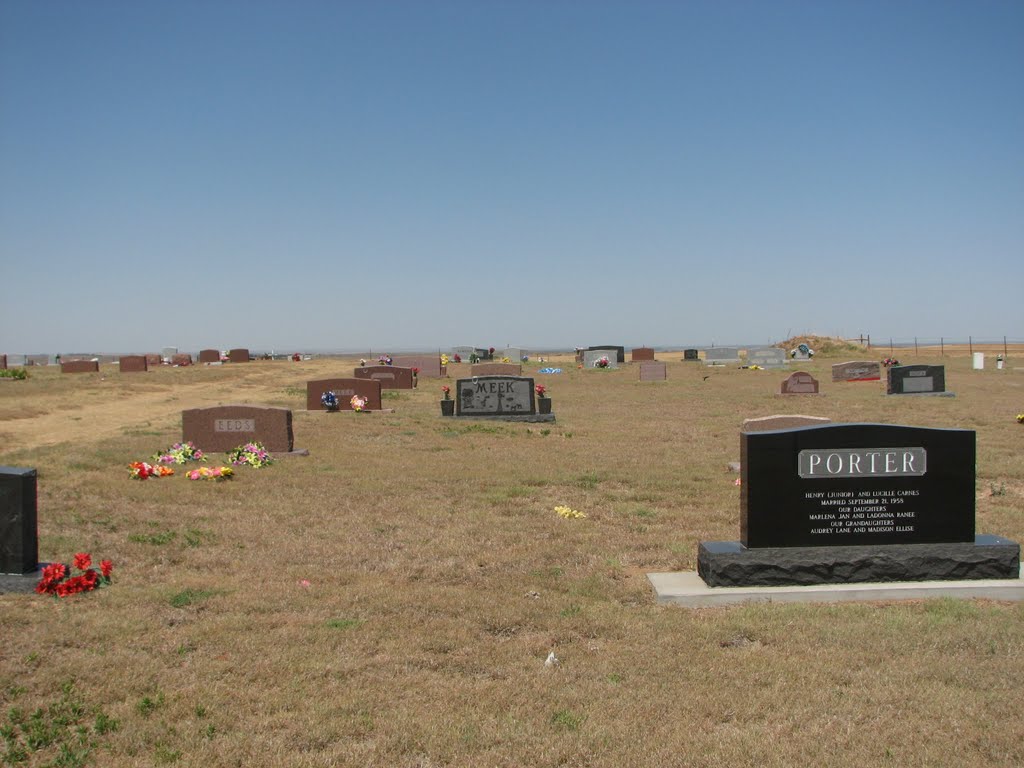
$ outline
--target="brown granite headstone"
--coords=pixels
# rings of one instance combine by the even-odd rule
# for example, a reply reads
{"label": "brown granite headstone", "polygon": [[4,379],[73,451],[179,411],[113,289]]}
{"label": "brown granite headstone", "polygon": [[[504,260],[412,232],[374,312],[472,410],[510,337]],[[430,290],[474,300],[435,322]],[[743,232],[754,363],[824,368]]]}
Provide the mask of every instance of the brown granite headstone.
{"label": "brown granite headstone", "polygon": [[522,376],[522,365],[517,363],[477,363],[470,366],[470,375],[474,377],[479,376]]}
{"label": "brown granite headstone", "polygon": [[144,372],[148,371],[148,363],[145,355],[128,355],[119,357],[119,370],[121,373],[140,372]]}
{"label": "brown granite headstone", "polygon": [[191,354],[181,353],[172,355],[171,360],[171,365],[180,367],[192,365],[193,360]]}
{"label": "brown granite headstone", "polygon": [[220,352],[216,349],[204,349],[199,352],[198,359],[199,363],[211,363],[220,362]]}
{"label": "brown granite headstone", "polygon": [[427,378],[443,378],[447,377],[447,372],[444,366],[442,366],[439,355],[406,355],[392,357],[392,366],[412,368],[419,368],[419,376]]}
{"label": "brown granite headstone", "polygon": [[665,362],[655,361],[645,361],[640,363],[639,368],[639,381],[663,381],[667,380],[667,366]]}
{"label": "brown granite headstone", "polygon": [[157,354],[146,354],[147,366],[149,367],[160,366],[163,361],[161,355]]}
{"label": "brown granite headstone", "polygon": [[6,370],[8,366],[7,363],[7,355],[3,353],[0,357],[0,369]]}
{"label": "brown granite headstone", "polygon": [[99,362],[91,360],[73,360],[71,361],[61,362],[61,373],[76,373],[99,372]]}
{"label": "brown granite headstone", "polygon": [[322,403],[321,399],[325,392],[333,391],[338,398],[339,404],[338,410],[352,411],[351,399],[355,394],[367,400],[364,410],[382,410],[381,384],[379,380],[360,378],[336,378],[307,381],[307,410],[313,411],[326,410]]}
{"label": "brown granite headstone", "polygon": [[832,382],[869,381],[879,381],[881,377],[881,364],[876,361],[851,361],[832,365]]}
{"label": "brown granite headstone", "polygon": [[230,350],[228,354],[229,361],[232,363],[246,362],[250,362],[251,357],[248,349],[239,348]]}
{"label": "brown granite headstone", "polygon": [[741,432],[754,432],[792,429],[801,427],[816,426],[831,423],[830,418],[801,415],[773,415],[757,418],[744,420],[741,428]]}
{"label": "brown granite headstone", "polygon": [[780,395],[819,394],[819,382],[810,374],[806,372],[798,371],[792,374],[781,382],[780,391]]}
{"label": "brown granite headstone", "polygon": [[182,411],[182,429],[183,441],[191,441],[198,447],[207,452],[227,452],[248,442],[261,442],[270,452],[289,452],[293,450],[292,411],[284,408],[247,405],[225,405]]}
{"label": "brown granite headstone", "polygon": [[655,361],[655,352],[653,348],[640,347],[642,348],[633,348],[631,351],[631,362]]}
{"label": "brown granite headstone", "polygon": [[382,389],[414,389],[414,380],[411,368],[391,366],[363,366],[355,369],[354,374],[355,378],[379,380]]}

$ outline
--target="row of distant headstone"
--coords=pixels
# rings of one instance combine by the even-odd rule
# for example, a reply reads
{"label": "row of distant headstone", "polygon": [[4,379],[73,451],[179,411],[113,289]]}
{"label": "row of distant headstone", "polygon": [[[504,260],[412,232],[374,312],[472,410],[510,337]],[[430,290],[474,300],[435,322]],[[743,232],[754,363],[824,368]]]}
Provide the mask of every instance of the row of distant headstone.
{"label": "row of distant headstone", "polygon": [[[193,365],[193,358],[191,354],[178,352],[177,348],[166,348],[160,354],[122,355],[116,358],[121,373],[146,372],[151,368],[167,364],[178,367]],[[65,357],[54,355],[24,355],[24,366],[60,365],[61,373],[83,373],[98,372],[101,362],[115,362],[114,356],[98,356],[87,358],[72,356]],[[199,363],[221,364],[222,360],[221,351],[213,349],[199,351],[198,358]],[[228,361],[234,363],[249,362],[253,359],[246,348],[231,349],[227,356]],[[0,355],[0,368],[7,368],[7,355]]]}

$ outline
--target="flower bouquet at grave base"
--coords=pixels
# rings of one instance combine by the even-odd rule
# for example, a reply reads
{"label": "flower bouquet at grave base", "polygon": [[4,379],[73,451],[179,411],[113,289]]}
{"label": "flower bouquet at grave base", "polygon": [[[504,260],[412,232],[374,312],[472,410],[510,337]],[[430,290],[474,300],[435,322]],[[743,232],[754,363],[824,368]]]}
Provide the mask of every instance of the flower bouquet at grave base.
{"label": "flower bouquet at grave base", "polygon": [[543,385],[539,384],[535,386],[535,390],[537,397],[542,399],[547,397],[547,388]]}
{"label": "flower bouquet at grave base", "polygon": [[388,366],[392,365],[392,358],[387,355],[381,355],[378,359],[378,364]]}
{"label": "flower bouquet at grave base", "polygon": [[[455,363],[461,363],[462,361],[460,354],[456,353],[453,359]],[[442,358],[442,363],[444,360],[444,358]]]}
{"label": "flower bouquet at grave base", "polygon": [[478,355],[474,352],[469,357],[469,362],[470,364],[474,364],[478,363],[480,359]]}
{"label": "flower bouquet at grave base", "polygon": [[184,443],[176,443],[169,448],[163,450],[156,453],[152,458],[153,462],[159,464],[184,464],[191,461],[208,461],[203,452],[195,446],[193,442],[189,441]]}
{"label": "flower bouquet at grave base", "polygon": [[1024,424],[1024,413],[1021,413],[1017,414],[1016,419],[1018,423]]}
{"label": "flower bouquet at grave base", "polygon": [[440,362],[442,366],[446,366],[449,364],[450,360],[447,354],[442,354],[440,358]]}
{"label": "flower bouquet at grave base", "polygon": [[891,357],[887,357],[882,362],[883,366],[887,367],[900,366],[900,360]]}
{"label": "flower bouquet at grave base", "polygon": [[35,588],[38,594],[50,594],[56,597],[65,597],[75,594],[92,591],[111,583],[112,561],[106,560],[101,561],[99,573],[92,566],[91,554],[87,553],[77,553],[73,560],[73,568],[79,572],[73,576],[67,565],[59,562],[44,566],[41,579]]}
{"label": "flower bouquet at grave base", "polygon": [[133,479],[144,480],[153,477],[162,477],[169,476],[174,474],[174,470],[166,466],[154,466],[146,462],[137,461],[129,464],[130,477]]}
{"label": "flower bouquet at grave base", "polygon": [[255,468],[259,468],[267,466],[273,463],[273,459],[265,447],[260,442],[251,442],[231,450],[227,455],[228,460],[234,465],[247,465]]}
{"label": "flower bouquet at grave base", "polygon": [[339,407],[339,401],[337,395],[332,391],[325,391],[321,397],[321,402],[327,411],[337,411]]}
{"label": "flower bouquet at grave base", "polygon": [[187,472],[186,475],[189,480],[208,480],[221,481],[231,479],[234,475],[234,471],[230,467],[224,466],[218,467],[201,467]]}
{"label": "flower bouquet at grave base", "polygon": [[607,356],[603,356],[595,362],[595,367],[603,369],[608,368],[610,364],[610,360]]}
{"label": "flower bouquet at grave base", "polygon": [[443,400],[450,400],[450,387],[444,384],[441,388],[443,395]]}
{"label": "flower bouquet at grave base", "polygon": [[364,410],[367,402],[367,398],[360,397],[359,395],[353,395],[349,402],[354,412],[368,412]]}

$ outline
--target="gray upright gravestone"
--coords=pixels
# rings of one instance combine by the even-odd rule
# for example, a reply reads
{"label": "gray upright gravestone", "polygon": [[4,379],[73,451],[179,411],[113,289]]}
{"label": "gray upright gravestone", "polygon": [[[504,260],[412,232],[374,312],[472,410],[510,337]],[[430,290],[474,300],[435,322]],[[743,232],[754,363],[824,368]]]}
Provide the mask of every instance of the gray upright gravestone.
{"label": "gray upright gravestone", "polygon": [[[455,413],[456,417],[468,417],[514,421],[525,421],[536,422],[556,420],[553,414],[539,412],[533,379],[528,377],[504,376],[482,376],[464,379],[458,379],[456,383],[456,400]],[[550,406],[550,398],[545,405]]]}
{"label": "gray upright gravestone", "polygon": [[37,498],[37,471],[33,468],[24,468],[1,466],[0,471],[0,592],[31,591],[36,583],[35,575],[38,569]]}

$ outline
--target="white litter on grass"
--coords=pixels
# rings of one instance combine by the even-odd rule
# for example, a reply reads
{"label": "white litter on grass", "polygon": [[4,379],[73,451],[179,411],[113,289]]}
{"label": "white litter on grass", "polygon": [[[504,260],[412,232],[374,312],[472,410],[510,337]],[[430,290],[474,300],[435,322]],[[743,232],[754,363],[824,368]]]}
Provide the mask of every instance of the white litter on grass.
{"label": "white litter on grass", "polygon": [[544,664],[545,667],[552,667],[556,666],[560,664],[560,661],[552,650],[549,654]]}

